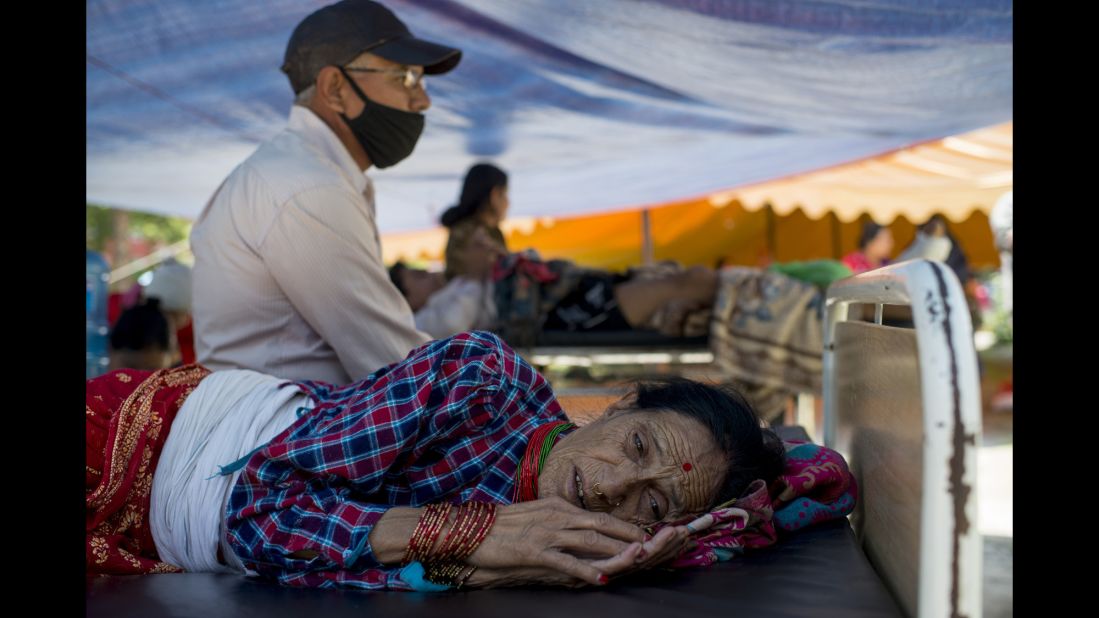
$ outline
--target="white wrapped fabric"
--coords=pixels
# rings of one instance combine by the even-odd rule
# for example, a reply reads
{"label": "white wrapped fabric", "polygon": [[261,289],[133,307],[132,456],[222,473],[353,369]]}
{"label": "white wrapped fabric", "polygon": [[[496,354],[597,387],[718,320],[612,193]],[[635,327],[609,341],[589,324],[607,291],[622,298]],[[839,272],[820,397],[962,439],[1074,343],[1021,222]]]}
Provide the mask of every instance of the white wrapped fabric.
{"label": "white wrapped fabric", "polygon": [[[220,467],[234,462],[269,441],[295,421],[298,408],[312,409],[313,401],[293,386],[278,387],[287,380],[248,370],[230,370],[210,373],[187,399],[174,420],[154,476],[151,498],[150,525],[157,552],[162,560],[191,572],[244,572],[244,566],[224,541],[224,514],[231,489],[241,471],[221,476]],[[217,562],[218,543],[223,543],[223,555],[229,566]]]}
{"label": "white wrapped fabric", "polygon": [[443,287],[430,296],[425,305],[415,312],[414,316],[416,328],[438,339],[445,338],[461,332],[479,329],[489,330],[494,326],[498,315],[494,295],[494,284],[490,281],[485,282],[464,277],[454,277]]}
{"label": "white wrapped fabric", "polygon": [[916,237],[909,247],[905,249],[896,261],[901,262],[916,259],[927,259],[932,261],[945,262],[951,251],[953,244],[950,239],[944,236],[940,237],[933,236],[917,231]]}

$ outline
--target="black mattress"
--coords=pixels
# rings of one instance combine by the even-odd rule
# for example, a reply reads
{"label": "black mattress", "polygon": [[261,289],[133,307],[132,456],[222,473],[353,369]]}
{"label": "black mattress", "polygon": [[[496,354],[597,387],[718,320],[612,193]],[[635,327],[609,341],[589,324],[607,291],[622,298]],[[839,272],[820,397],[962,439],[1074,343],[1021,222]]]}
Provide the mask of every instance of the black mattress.
{"label": "black mattress", "polygon": [[332,618],[361,618],[366,616],[516,618],[601,616],[606,618],[790,617],[898,617],[899,609],[860,550],[846,519],[825,524],[783,538],[776,546],[707,568],[643,573],[611,583],[604,588],[575,590],[530,588],[438,593],[382,592],[287,588],[234,575],[198,573],[97,578],[87,584],[87,616],[220,618],[230,616]]}

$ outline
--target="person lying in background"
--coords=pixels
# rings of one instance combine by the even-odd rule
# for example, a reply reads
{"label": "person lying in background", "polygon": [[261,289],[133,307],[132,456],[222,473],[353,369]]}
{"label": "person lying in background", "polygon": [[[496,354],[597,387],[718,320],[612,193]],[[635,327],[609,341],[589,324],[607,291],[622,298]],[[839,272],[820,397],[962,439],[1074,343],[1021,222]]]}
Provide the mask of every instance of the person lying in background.
{"label": "person lying in background", "polygon": [[541,261],[528,252],[505,255],[491,262],[494,269],[490,277],[486,266],[470,276],[459,276],[447,280],[443,274],[410,267],[400,261],[390,267],[390,278],[408,301],[414,313],[417,328],[438,339],[472,329],[500,330],[519,313],[543,330],[586,332],[652,329],[655,316],[661,318],[663,323],[680,324],[689,312],[701,310],[712,305],[717,287],[717,273],[704,266],[672,270],[653,276],[641,276],[638,271],[621,273],[579,267],[565,260]]}

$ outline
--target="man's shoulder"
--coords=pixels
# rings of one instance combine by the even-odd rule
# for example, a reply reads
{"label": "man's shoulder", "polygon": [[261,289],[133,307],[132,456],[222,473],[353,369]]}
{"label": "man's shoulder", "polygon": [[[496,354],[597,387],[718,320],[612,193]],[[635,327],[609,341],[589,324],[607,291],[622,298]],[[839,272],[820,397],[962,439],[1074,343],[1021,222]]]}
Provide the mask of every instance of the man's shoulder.
{"label": "man's shoulder", "polygon": [[[231,172],[217,198],[218,209],[226,208],[237,216],[245,214],[265,220],[278,216],[287,205],[294,203],[304,205],[307,209],[343,201],[358,204],[366,200],[336,167],[292,133],[284,131],[262,145],[249,157]],[[322,208],[329,215],[337,215],[344,209]],[[352,208],[356,212],[361,211],[369,215],[369,208]],[[355,218],[364,216],[356,213]]]}
{"label": "man's shoulder", "polygon": [[[236,230],[248,236],[256,245],[261,244],[280,217],[292,208],[303,209],[312,217],[328,222],[331,228],[360,234],[364,220],[369,224],[370,208],[360,207],[366,198],[355,190],[343,175],[291,132],[284,131],[265,143],[230,173],[211,205],[208,216],[204,215],[195,225],[193,237],[200,238],[204,229]],[[236,225],[226,226],[227,219],[235,221]],[[334,207],[344,202],[351,207]]]}
{"label": "man's shoulder", "polygon": [[296,194],[315,189],[340,189],[353,190],[338,168],[319,153],[298,135],[290,131],[283,131],[259,147],[234,173],[251,175],[268,187],[274,197],[288,199]]}

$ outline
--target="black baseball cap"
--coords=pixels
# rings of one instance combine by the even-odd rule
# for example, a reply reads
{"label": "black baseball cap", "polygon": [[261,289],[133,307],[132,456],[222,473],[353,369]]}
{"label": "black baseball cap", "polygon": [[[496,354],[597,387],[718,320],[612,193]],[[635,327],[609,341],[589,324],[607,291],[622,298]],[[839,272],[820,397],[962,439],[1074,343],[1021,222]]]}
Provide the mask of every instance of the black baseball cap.
{"label": "black baseball cap", "polygon": [[318,72],[325,66],[343,66],[366,51],[397,63],[423,66],[426,74],[443,74],[453,69],[461,59],[461,50],[414,37],[405,24],[389,9],[371,0],[343,0],[313,12],[298,24],[290,37],[281,69],[288,76],[295,95],[314,84]]}

